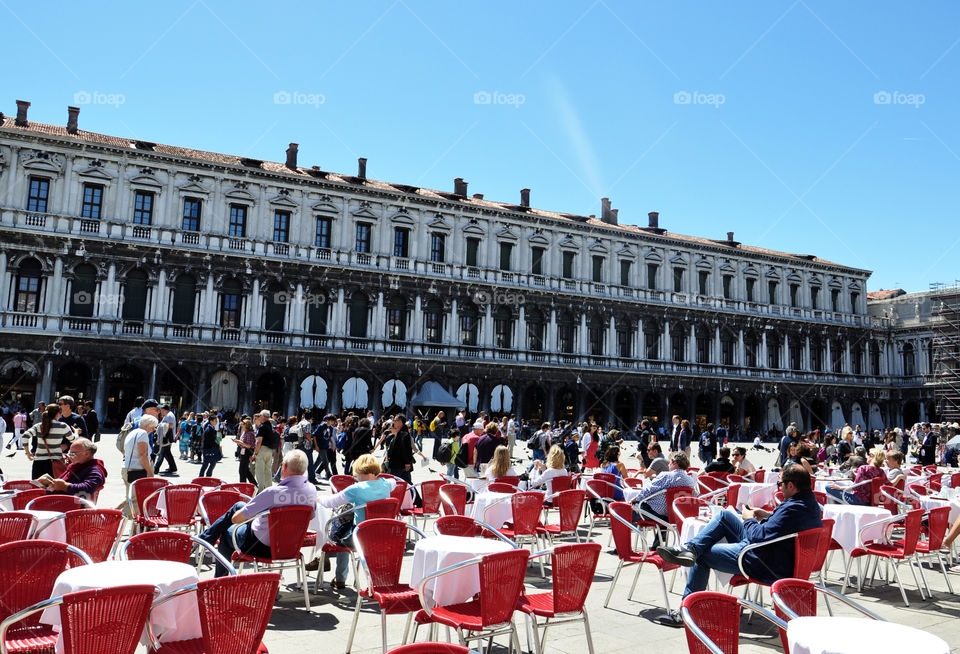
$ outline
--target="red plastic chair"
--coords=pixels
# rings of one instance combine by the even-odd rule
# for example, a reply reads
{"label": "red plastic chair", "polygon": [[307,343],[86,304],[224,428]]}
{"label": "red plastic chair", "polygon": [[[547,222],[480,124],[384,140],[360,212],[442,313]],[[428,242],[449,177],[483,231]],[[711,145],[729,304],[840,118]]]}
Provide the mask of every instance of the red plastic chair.
{"label": "red plastic chair", "polygon": [[96,507],[92,502],[75,496],[62,494],[44,494],[29,502],[25,508],[28,510],[36,510],[64,512],[80,509],[92,509]]}
{"label": "red plastic chair", "polygon": [[735,474],[729,474],[726,479],[730,484],[734,484],[749,483],[749,481],[743,476]]}
{"label": "red plastic chair", "polygon": [[753,474],[753,478],[756,483],[764,483],[765,475],[766,475],[766,471],[762,469],[757,469]]}
{"label": "red plastic chair", "polygon": [[237,503],[243,501],[243,497],[239,491],[233,490],[228,490],[219,489],[208,491],[200,496],[199,505],[199,511],[203,524],[210,525],[225,514]]}
{"label": "red plastic chair", "polygon": [[11,499],[12,506],[14,511],[23,511],[31,501],[46,495],[46,490],[34,487],[31,489],[18,491]]}
{"label": "red plastic chair", "polygon": [[[568,544],[555,547],[551,553],[552,588],[550,592],[526,594],[520,597],[518,609],[528,615],[532,623],[535,651],[539,654],[544,650],[547,627],[570,622],[583,622],[589,652],[593,652],[593,645],[588,616],[584,605],[591,587],[601,548],[600,543],[586,543]],[[542,640],[541,641],[538,617],[544,619]]]}
{"label": "red plastic chair", "polygon": [[731,473],[720,471],[713,471],[705,473],[707,476],[726,481]]}
{"label": "red plastic chair", "polygon": [[745,606],[780,627],[785,628],[786,624],[771,613],[751,602],[724,593],[701,591],[692,593],[683,598],[680,610],[685,629],[688,650],[690,654],[715,654],[719,652],[726,654],[738,654],[739,646],[740,606]]}
{"label": "red plastic chair", "polygon": [[346,488],[356,483],[356,479],[350,475],[342,475],[338,474],[331,477],[329,481],[333,492],[336,493],[342,492]]}
{"label": "red plastic chair", "polygon": [[444,535],[464,537],[474,537],[480,534],[481,528],[471,517],[459,515],[449,515],[447,516],[442,516],[435,521],[434,526],[434,530],[439,535]]}
{"label": "red plastic chair", "polygon": [[416,589],[399,581],[409,529],[421,536],[426,535],[415,527],[399,520],[385,519],[366,519],[357,526],[354,533],[354,542],[358,557],[369,582],[369,586],[360,589],[346,649],[347,654],[351,649],[363,600],[375,601],[380,609],[382,648],[385,652],[387,645],[386,615],[412,614],[420,609],[420,600]]}
{"label": "red plastic chair", "polygon": [[578,489],[562,491],[553,497],[553,506],[559,510],[559,524],[540,525],[536,529],[537,534],[548,539],[552,547],[555,538],[567,536],[575,536],[579,544],[580,540],[578,528],[586,497],[586,492]]}
{"label": "red plastic chair", "polygon": [[507,476],[498,477],[494,479],[494,483],[503,483],[508,484],[516,488],[519,486],[520,480],[518,476],[507,475]]}
{"label": "red plastic chair", "polygon": [[719,478],[709,473],[707,474],[701,474],[697,479],[697,481],[700,493],[708,493],[727,488],[728,484]]}
{"label": "red plastic chair", "polygon": [[[63,543],[41,540],[24,540],[0,545],[0,620],[5,624],[9,617],[51,596],[57,577],[70,566],[91,562],[83,553]],[[9,651],[22,652],[53,653],[58,634],[49,625],[40,625],[38,613],[33,613],[0,634],[0,640]]]}
{"label": "red plastic chair", "polygon": [[693,489],[688,487],[679,486],[677,487],[671,487],[666,489],[665,498],[666,506],[668,510],[668,522],[673,525],[679,539],[679,533],[682,526],[682,520],[676,513],[669,510],[679,498],[693,496]]}
{"label": "red plastic chair", "polygon": [[955,473],[951,474],[950,478],[951,482],[951,488],[956,488],[960,487],[960,472]]}
{"label": "red plastic chair", "polygon": [[[865,543],[860,547],[855,548],[850,552],[844,577],[844,583],[841,593],[845,591],[849,575],[849,567],[853,560],[865,556],[873,556],[879,559],[886,559],[892,563],[895,574],[905,606],[909,606],[909,601],[899,573],[899,565],[905,561],[909,563],[922,598],[926,597],[913,568],[913,564],[916,560],[916,548],[920,533],[921,522],[924,513],[924,509],[913,509],[904,514],[866,524],[861,527],[860,531],[862,543],[862,534],[871,527],[888,526],[900,522],[904,522],[904,537],[895,543],[891,543],[872,541]],[[858,582],[862,588],[862,577]]]}
{"label": "red plastic chair", "polygon": [[[950,593],[954,593],[944,560],[943,541],[950,526],[949,518],[951,510],[949,504],[928,510],[927,519],[927,540],[916,543],[916,553],[919,564],[920,557],[931,557],[936,556]],[[919,565],[921,576],[926,587],[928,596],[932,596],[927,583],[923,566]]]}
{"label": "red plastic chair", "polygon": [[524,549],[513,549],[508,551],[489,554],[458,564],[457,568],[476,564],[479,569],[480,591],[476,597],[466,602],[445,606],[428,607],[423,595],[425,587],[430,581],[451,571],[452,566],[426,576],[422,581],[418,590],[423,608],[416,614],[415,621],[417,628],[422,624],[432,623],[446,626],[455,629],[462,644],[469,641],[492,638],[498,635],[510,634],[513,646],[519,651],[519,638],[512,618],[523,590],[524,577],[530,553]]}
{"label": "red plastic chair", "polygon": [[[130,514],[134,516],[135,523],[139,526],[142,518],[151,516],[146,512],[145,501],[159,489],[171,484],[167,479],[156,477],[144,477],[131,483],[128,490],[128,497],[127,501],[130,507]],[[152,516],[160,515],[154,503],[152,510]]]}
{"label": "red plastic chair", "polygon": [[194,478],[190,483],[191,484],[207,488],[218,488],[223,486],[224,482],[219,478],[208,476]]}
{"label": "red plastic chair", "polygon": [[150,649],[151,654],[222,654],[228,652],[259,653],[268,651],[261,641],[269,622],[281,575],[277,573],[253,573],[241,576],[232,576],[209,579],[177,590],[156,600],[151,611],[177,596],[191,592],[196,592],[202,634],[201,638],[161,643],[150,633],[153,645]]}
{"label": "red plastic chair", "polygon": [[0,545],[12,542],[24,540],[30,538],[36,526],[37,522],[36,517],[29,513],[9,511],[11,512],[0,512]]}
{"label": "red plastic chair", "polygon": [[364,510],[364,519],[396,519],[400,514],[400,501],[392,497],[379,500],[372,500],[362,507]]}
{"label": "red plastic chair", "polygon": [[231,483],[224,483],[217,489],[223,491],[236,491],[249,498],[251,498],[256,494],[257,490],[255,484],[247,482],[233,482]]}
{"label": "red plastic chair", "polygon": [[408,485],[406,481],[394,478],[395,482],[395,486],[390,493],[390,497],[396,499],[400,502],[400,512],[404,515],[409,515],[409,509],[405,510],[403,508],[403,503],[407,496],[408,492]]}
{"label": "red plastic chair", "polygon": [[441,642],[422,642],[405,645],[389,650],[388,654],[471,654],[469,647]]}
{"label": "red plastic chair", "polygon": [[518,491],[517,487],[513,485],[501,482],[493,482],[488,484],[485,490],[489,492],[512,494]]}
{"label": "red plastic chair", "polygon": [[702,506],[711,507],[710,503],[700,498],[689,495],[682,495],[676,498],[668,505],[672,507],[671,522],[676,525],[679,530],[682,526],[683,520],[690,517],[699,517]]}
{"label": "red plastic chair", "polygon": [[61,625],[60,634],[66,654],[99,654],[105,652],[120,654],[133,654],[137,648],[154,597],[155,587],[151,584],[141,584],[80,591],[36,603],[16,616],[10,616],[0,624],[0,640],[4,654],[12,650],[6,642],[6,634],[10,627],[36,616],[49,607],[59,606]]}
{"label": "red plastic chair", "polygon": [[[502,535],[520,545],[527,543],[535,547],[538,541],[537,531],[540,524],[540,514],[542,507],[542,493],[528,491],[515,493],[510,499],[512,514],[512,520],[504,524],[502,528],[498,530]],[[542,561],[541,563],[541,575],[543,574]]]}
{"label": "red plastic chair", "polygon": [[124,519],[122,512],[114,509],[94,509],[71,510],[65,513],[64,521],[67,543],[87,553],[94,562],[102,562],[108,559],[117,542]]}
{"label": "red plastic chair", "polygon": [[829,502],[829,498],[826,492],[822,491],[812,490],[813,493],[817,502],[822,506],[825,506]]}
{"label": "red plastic chair", "polygon": [[[613,502],[608,507],[611,517],[611,528],[618,559],[618,566],[610,585],[603,607],[607,608],[622,569],[631,565],[638,564],[637,571],[628,600],[631,599],[643,564],[649,564],[657,568],[660,574],[666,609],[669,613],[670,607],[664,572],[677,569],[678,565],[667,563],[654,551],[634,551],[633,546],[633,533],[638,534],[642,537],[644,532],[631,524],[633,510],[630,504],[623,502]],[[641,543],[646,541],[642,538]]]}
{"label": "red plastic chair", "polygon": [[[293,505],[271,508],[267,513],[269,535],[271,554],[269,558],[261,558],[243,553],[236,539],[236,529],[230,532],[234,547],[232,560],[239,563],[238,571],[242,571],[243,565],[249,563],[283,567],[291,563],[297,566],[298,578],[302,583],[306,610],[310,610],[308,585],[306,581],[303,559],[301,551],[314,508],[310,506]],[[255,519],[254,515],[248,521]]]}
{"label": "red plastic chair", "polygon": [[435,517],[440,517],[440,506],[441,502],[440,491],[441,487],[446,485],[443,480],[428,480],[421,483],[419,490],[423,506],[414,508],[409,511],[415,525],[418,518],[422,520],[425,529],[427,519],[432,516]]}
{"label": "red plastic chair", "polygon": [[[202,491],[201,486],[194,484],[179,484],[166,486],[155,491],[143,502],[147,515],[140,517],[139,522],[141,526],[150,529],[166,528],[173,529],[192,529],[196,522],[196,516]],[[165,516],[154,510],[162,493],[166,500]]]}
{"label": "red plastic chair", "polygon": [[569,475],[559,475],[554,477],[547,482],[549,486],[548,491],[550,495],[555,495],[563,491],[570,490],[573,486],[573,478]]}
{"label": "red plastic chair", "polygon": [[726,487],[726,502],[727,506],[731,506],[737,508],[739,496],[739,492],[741,487],[740,483],[732,483]]}
{"label": "red plastic chair", "polygon": [[927,485],[919,483],[911,483],[907,488],[907,492],[912,495],[916,497],[923,497],[931,495],[932,493],[931,489]]}
{"label": "red plastic chair", "polygon": [[643,487],[643,479],[634,477],[627,477],[623,479],[625,485],[630,488],[635,489]]}
{"label": "red plastic chair", "polygon": [[465,515],[466,509],[467,491],[467,487],[460,484],[448,483],[442,485],[439,490],[441,501],[442,512],[446,515]]}
{"label": "red plastic chair", "polygon": [[585,485],[588,499],[599,501],[603,509],[600,513],[595,513],[596,509],[591,501],[591,509],[589,512],[590,522],[590,526],[588,530],[587,539],[591,539],[593,529],[597,521],[602,520],[611,520],[608,507],[614,499],[615,488],[605,481],[594,478],[586,481]]}
{"label": "red plastic chair", "polygon": [[22,491],[23,490],[34,490],[38,487],[30,480],[12,480],[2,483],[2,490]]}
{"label": "red plastic chair", "polygon": [[[831,541],[832,523],[828,529],[822,526],[786,535],[746,546],[741,552],[738,559],[739,574],[732,577],[729,583],[730,587],[734,588],[753,584],[757,586],[757,597],[761,600],[760,587],[770,585],[750,577],[743,567],[743,560],[746,552],[779,542],[790,540],[794,540],[794,561],[793,578],[808,579],[816,569],[817,562],[822,567]],[[749,589],[748,587],[745,591],[745,598]]]}
{"label": "red plastic chair", "polygon": [[120,558],[128,560],[152,560],[171,561],[189,564],[193,545],[190,535],[182,532],[166,531],[152,531],[134,535],[129,540],[125,542],[120,552]]}

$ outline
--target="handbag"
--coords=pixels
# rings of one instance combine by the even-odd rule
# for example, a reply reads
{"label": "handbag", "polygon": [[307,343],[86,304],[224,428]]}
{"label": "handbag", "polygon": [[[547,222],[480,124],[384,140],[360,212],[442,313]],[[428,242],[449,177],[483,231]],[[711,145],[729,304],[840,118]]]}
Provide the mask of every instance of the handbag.
{"label": "handbag", "polygon": [[354,513],[349,511],[354,508],[352,504],[346,504],[338,514],[331,518],[332,527],[329,532],[329,540],[336,545],[343,547],[347,547],[352,548],[352,534],[354,526]]}
{"label": "handbag", "polygon": [[41,437],[48,455],[51,461],[52,475],[54,478],[58,478],[66,471],[66,467],[62,461],[62,456],[60,460],[53,459],[52,451],[50,450],[49,445],[45,437],[41,433]]}

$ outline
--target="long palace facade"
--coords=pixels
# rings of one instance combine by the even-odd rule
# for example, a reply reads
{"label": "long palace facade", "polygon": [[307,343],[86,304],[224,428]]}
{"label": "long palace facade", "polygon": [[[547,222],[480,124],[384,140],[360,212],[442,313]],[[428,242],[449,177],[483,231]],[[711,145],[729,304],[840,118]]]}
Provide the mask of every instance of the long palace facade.
{"label": "long palace facade", "polygon": [[[585,419],[633,425],[640,416],[660,419],[673,414],[767,433],[795,420],[804,428],[850,422],[874,429],[933,416],[935,409],[923,383],[916,326],[901,334],[896,317],[868,311],[867,280],[871,272],[802,255],[739,244],[732,233],[717,240],[670,233],[651,212],[647,228],[623,224],[605,198],[596,217],[536,210],[524,188],[516,205],[470,195],[459,177],[449,193],[370,179],[362,158],[355,176],[298,165],[296,143],[275,163],[80,131],[77,108],[69,108],[66,127],[28,121],[28,103],[19,101],[17,115],[0,118],[0,388],[3,403],[31,404],[66,394],[93,402],[102,416],[119,421],[138,395],[158,397],[179,411],[211,407],[249,411],[263,407],[289,414],[304,405],[331,411],[413,409],[426,381],[436,382],[471,410],[512,412],[529,419]],[[916,343],[919,363],[907,370],[903,342]]]}

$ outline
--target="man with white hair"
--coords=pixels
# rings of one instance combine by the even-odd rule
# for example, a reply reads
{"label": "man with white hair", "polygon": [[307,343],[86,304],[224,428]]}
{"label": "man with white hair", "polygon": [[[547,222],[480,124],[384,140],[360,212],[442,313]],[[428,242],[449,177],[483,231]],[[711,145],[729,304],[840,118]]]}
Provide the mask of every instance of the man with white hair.
{"label": "man with white hair", "polygon": [[153,476],[153,467],[150,462],[149,453],[149,444],[159,422],[155,416],[146,413],[139,418],[137,428],[131,430],[127,435],[124,442],[124,459],[123,468],[125,472],[124,480],[127,485],[140,478]]}
{"label": "man with white hair", "polygon": [[252,459],[254,463],[254,475],[257,481],[258,492],[262,492],[272,484],[272,469],[273,459],[280,444],[280,437],[274,429],[270,420],[271,416],[270,411],[265,409],[255,415],[256,427],[256,441]]}

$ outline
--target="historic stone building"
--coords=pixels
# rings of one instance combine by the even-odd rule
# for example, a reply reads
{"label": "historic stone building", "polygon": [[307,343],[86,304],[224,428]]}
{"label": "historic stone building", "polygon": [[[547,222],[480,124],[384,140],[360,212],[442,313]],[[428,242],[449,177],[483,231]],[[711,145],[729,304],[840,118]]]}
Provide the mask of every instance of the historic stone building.
{"label": "historic stone building", "polygon": [[813,255],[771,251],[738,243],[731,232],[717,240],[670,233],[651,212],[647,228],[621,224],[606,198],[598,218],[535,209],[525,188],[517,205],[467,193],[467,183],[457,178],[451,193],[372,180],[362,158],[355,176],[298,165],[296,144],[291,144],[282,164],[80,131],[77,108],[69,108],[66,127],[28,121],[28,103],[18,102],[17,117],[3,116],[0,126],[0,384],[6,401],[32,402],[66,393],[94,401],[102,416],[117,421],[138,395],[156,396],[181,410],[212,406],[245,410],[264,407],[290,413],[300,404],[328,409],[410,407],[425,381],[436,381],[472,410],[511,411],[532,419],[589,417],[631,425],[641,416],[661,418],[673,414],[765,431],[795,420],[806,427],[847,422],[879,427],[903,420],[904,401],[921,401],[921,389],[904,388],[890,317],[867,312],[867,271],[825,261]]}

